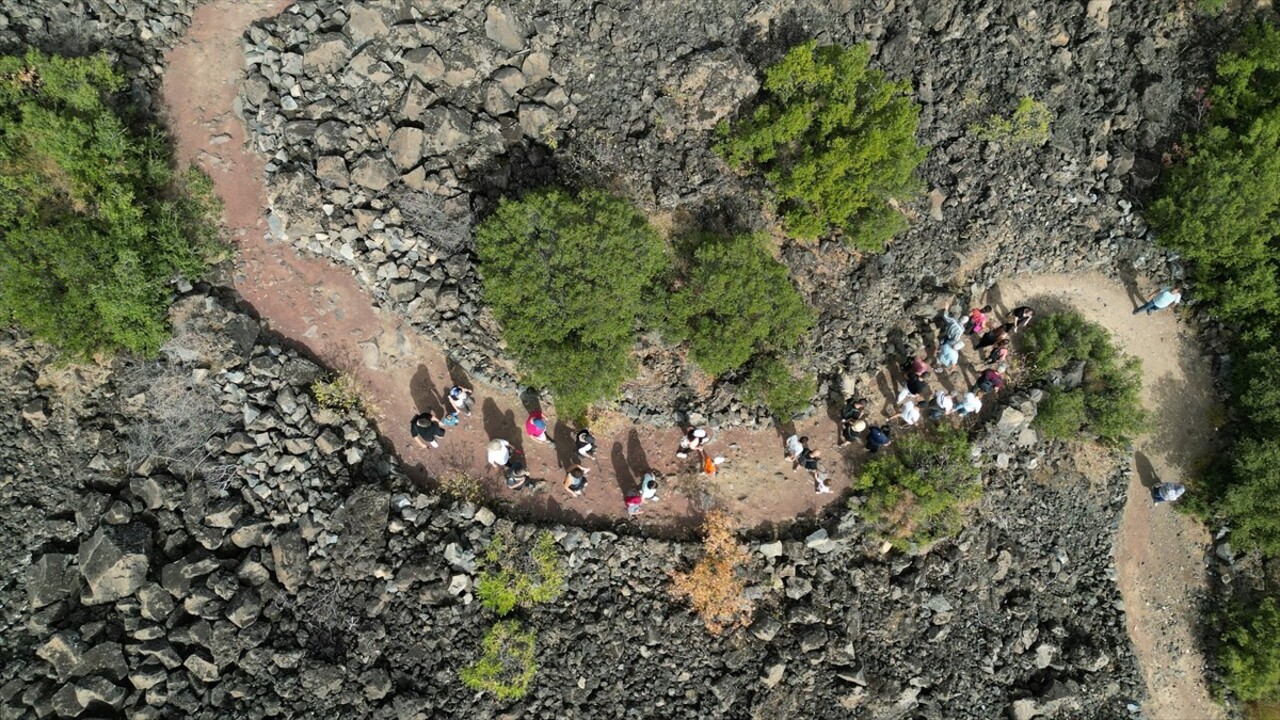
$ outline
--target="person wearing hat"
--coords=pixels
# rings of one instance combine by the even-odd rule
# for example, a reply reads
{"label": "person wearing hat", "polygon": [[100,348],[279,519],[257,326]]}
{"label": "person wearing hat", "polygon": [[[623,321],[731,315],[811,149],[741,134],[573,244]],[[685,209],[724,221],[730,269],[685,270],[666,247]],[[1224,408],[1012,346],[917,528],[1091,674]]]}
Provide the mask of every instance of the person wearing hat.
{"label": "person wearing hat", "polygon": [[526,422],[526,430],[529,435],[534,441],[546,444],[550,444],[553,440],[546,434],[547,423],[545,417],[541,411],[534,411],[529,416]]}
{"label": "person wearing hat", "polygon": [[487,459],[490,466],[501,468],[505,468],[510,460],[515,447],[506,440],[500,439],[494,439],[489,441],[486,447],[487,453]]}
{"label": "person wearing hat", "polygon": [[682,438],[680,444],[680,449],[677,453],[677,457],[683,458],[687,457],[690,451],[697,450],[701,450],[706,441],[707,435],[705,429],[696,427],[690,427]]}
{"label": "person wearing hat", "polygon": [[842,447],[858,440],[862,432],[866,430],[867,424],[864,420],[858,419],[856,420],[848,420],[842,421],[841,434],[841,438],[837,445],[838,447]]}

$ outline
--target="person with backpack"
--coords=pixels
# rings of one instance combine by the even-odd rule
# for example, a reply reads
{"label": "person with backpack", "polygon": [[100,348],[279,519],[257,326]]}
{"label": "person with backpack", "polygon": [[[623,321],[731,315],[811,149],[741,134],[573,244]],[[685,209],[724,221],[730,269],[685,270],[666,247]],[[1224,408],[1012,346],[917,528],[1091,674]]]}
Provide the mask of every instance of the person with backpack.
{"label": "person with backpack", "polygon": [[969,332],[975,335],[981,335],[984,333],[989,314],[993,312],[992,305],[986,305],[981,308],[976,308],[971,309],[968,319],[969,327]]}
{"label": "person with backpack", "polygon": [[941,336],[942,344],[962,341],[965,333],[965,329],[958,317],[949,316],[949,305],[942,310],[941,315],[944,322],[944,326]]}
{"label": "person with backpack", "polygon": [[493,467],[500,468],[505,468],[512,457],[513,453],[518,452],[511,443],[503,439],[491,439],[486,446],[488,464]]}
{"label": "person with backpack", "polygon": [[581,465],[575,464],[568,469],[563,486],[566,491],[574,498],[583,496],[587,483],[587,475],[590,471]]}
{"label": "person with backpack", "polygon": [[928,384],[920,376],[909,373],[907,376],[905,385],[900,389],[896,399],[897,404],[901,404],[909,398],[922,399],[927,397],[931,394],[931,390]]}
{"label": "person with backpack", "polygon": [[980,350],[997,344],[1001,341],[1006,339],[1013,326],[1007,323],[1006,324],[998,326],[987,331],[975,345],[975,349]]}
{"label": "person with backpack", "polygon": [[862,433],[866,428],[868,424],[863,420],[859,419],[850,421],[846,420],[842,421],[841,428],[840,439],[837,444],[838,447],[843,447],[857,441]]}
{"label": "person with backpack", "polygon": [[1006,337],[997,342],[985,359],[985,365],[997,365],[1002,363],[1007,359],[1010,349],[1009,339]]}
{"label": "person with backpack", "polygon": [[799,459],[800,466],[812,475],[815,481],[818,483],[821,451],[806,449]]}
{"label": "person with backpack", "polygon": [[434,412],[429,411],[420,414],[411,419],[411,434],[417,442],[425,447],[439,448],[438,439],[445,435],[445,428]]}
{"label": "person with backpack", "polygon": [[877,453],[883,448],[892,444],[891,431],[890,425],[886,425],[880,426],[872,426],[868,432],[866,440],[866,444],[867,450],[871,453]]}
{"label": "person with backpack", "polygon": [[529,473],[526,465],[523,459],[518,456],[512,456],[506,465],[506,484],[508,489],[515,491],[523,488],[530,483]]}
{"label": "person with backpack", "polygon": [[577,432],[575,440],[578,456],[595,460],[596,440],[589,430],[585,428]]}
{"label": "person with backpack", "polygon": [[459,385],[454,385],[449,390],[446,397],[449,404],[452,409],[450,415],[453,419],[456,425],[459,413],[465,413],[469,418],[472,414],[471,410],[473,404],[472,391]]}
{"label": "person with backpack", "polygon": [[954,411],[955,402],[953,395],[945,390],[938,390],[928,408],[928,417],[932,420],[940,420]]}
{"label": "person with backpack", "polygon": [[997,392],[1004,387],[1005,382],[1001,374],[1004,369],[1003,364],[996,369],[988,368],[981,373],[971,389],[971,392],[993,393]]}
{"label": "person with backpack", "polygon": [[800,463],[800,458],[806,451],[809,438],[791,434],[785,441],[786,457],[794,464]]}

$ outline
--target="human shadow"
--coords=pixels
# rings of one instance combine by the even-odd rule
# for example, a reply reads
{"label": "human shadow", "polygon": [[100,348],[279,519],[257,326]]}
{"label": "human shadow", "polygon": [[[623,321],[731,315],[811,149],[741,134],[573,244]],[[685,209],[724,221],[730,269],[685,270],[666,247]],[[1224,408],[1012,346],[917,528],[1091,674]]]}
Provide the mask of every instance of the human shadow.
{"label": "human shadow", "polygon": [[1134,456],[1134,465],[1140,481],[1144,487],[1151,489],[1160,483],[1160,479],[1146,454],[1141,451],[1135,451]]}
{"label": "human shadow", "polygon": [[482,422],[487,436],[491,439],[499,438],[509,441],[518,451],[523,452],[523,436],[512,411],[508,410],[503,411],[492,398],[485,398],[482,407]]}
{"label": "human shadow", "polygon": [[1146,298],[1142,293],[1137,280],[1138,271],[1130,262],[1126,262],[1122,266],[1119,276],[1122,284],[1134,308],[1137,308],[1146,303]]}
{"label": "human shadow", "polygon": [[474,387],[468,374],[457,361],[450,357],[446,358],[447,371],[450,379],[450,387],[456,386],[460,386],[474,392]]}
{"label": "human shadow", "polygon": [[552,445],[554,449],[558,466],[563,469],[567,469],[579,461],[575,437],[575,432],[571,426],[563,420],[557,419],[554,425],[554,433],[552,437]]}
{"label": "human shadow", "polygon": [[434,412],[439,416],[443,416],[444,410],[441,393],[432,378],[430,371],[425,364],[420,364],[411,379],[409,388],[411,397],[418,412]]}
{"label": "human shadow", "polygon": [[647,453],[638,432],[634,428],[628,431],[627,448],[627,461],[629,466],[634,474],[642,476],[645,472],[650,472],[652,468],[647,458]]}
{"label": "human shadow", "polygon": [[610,460],[616,484],[619,491],[623,496],[628,491],[637,488],[639,484],[627,460],[622,442],[613,442],[610,451]]}

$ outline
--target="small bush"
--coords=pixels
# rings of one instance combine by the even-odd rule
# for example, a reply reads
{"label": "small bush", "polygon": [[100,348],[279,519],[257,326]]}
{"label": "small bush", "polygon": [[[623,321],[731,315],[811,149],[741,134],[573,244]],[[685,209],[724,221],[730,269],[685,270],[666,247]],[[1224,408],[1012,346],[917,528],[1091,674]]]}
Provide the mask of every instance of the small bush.
{"label": "small bush", "polygon": [[1046,437],[1061,439],[1077,439],[1087,420],[1085,404],[1085,393],[1079,390],[1071,391],[1061,388],[1051,388],[1039,408],[1034,422]]}
{"label": "small bush", "polygon": [[716,376],[741,367],[759,350],[790,350],[813,325],[813,315],[789,280],[786,267],[775,260],[766,247],[767,238],[760,235],[720,236],[705,234],[688,239],[685,252],[689,262],[684,286],[672,296],[669,303],[672,340],[688,338],[693,359],[710,375]]}
{"label": "small bush", "polygon": [[727,630],[748,625],[754,610],[754,603],[745,596],[746,582],[742,574],[742,568],[750,559],[749,552],[734,537],[729,517],[721,511],[713,511],[707,514],[703,527],[703,557],[687,572],[672,573],[672,595],[677,599],[687,601],[703,621],[709,633],[718,635]]}
{"label": "small bush", "polygon": [[[1066,429],[1076,405],[1082,405],[1084,410],[1083,422],[1073,432],[1088,431],[1108,444],[1121,444],[1142,431],[1147,419],[1140,404],[1141,366],[1139,359],[1124,356],[1115,349],[1106,330],[1099,325],[1086,321],[1078,312],[1052,314],[1039,319],[1026,330],[1022,348],[1032,364],[1032,378],[1039,380],[1074,363],[1085,362],[1083,381],[1079,388],[1058,390],[1049,402],[1048,418],[1037,417],[1037,426],[1051,436],[1069,437],[1074,433]],[[1060,429],[1065,435],[1051,435]],[[1080,398],[1070,397],[1078,393]]]}
{"label": "small bush", "polygon": [[889,82],[882,72],[869,68],[869,47],[864,43],[847,49],[808,42],[791,49],[781,61],[765,70],[764,99],[751,116],[733,125],[721,124],[718,150],[732,167],[752,165],[761,169],[772,187],[779,212],[791,236],[811,240],[841,231],[862,250],[877,251],[904,223],[888,219],[888,197],[916,195],[920,186],[913,173],[928,152],[916,143],[919,107],[909,99],[909,82]]}
{"label": "small bush", "polygon": [[1268,345],[1256,347],[1239,357],[1231,366],[1236,404],[1248,419],[1253,433],[1261,437],[1274,436],[1280,432],[1280,348]]}
{"label": "small bush", "polygon": [[111,68],[105,55],[64,59],[31,50],[23,56],[0,56],[0,320],[10,319],[76,357],[120,349],[153,356],[168,336],[166,312],[172,293],[169,284],[176,276],[197,277],[207,268],[207,259],[218,251],[217,204],[207,178],[193,171],[181,177],[174,174],[169,150],[159,132],[137,132],[113,109],[125,80]]}
{"label": "small bush", "polygon": [[511,537],[495,536],[486,550],[482,571],[476,583],[476,594],[483,606],[503,617],[517,607],[526,608],[555,600],[563,590],[564,579],[563,568],[553,535],[545,530],[538,534],[532,549],[517,548]]}
{"label": "small bush", "polygon": [[320,407],[337,412],[345,412],[358,409],[362,406],[361,391],[358,380],[348,373],[340,373],[327,380],[315,380],[311,386],[312,392]]}
{"label": "small bush", "polygon": [[538,669],[535,658],[536,640],[536,630],[523,630],[519,622],[513,620],[497,622],[488,632],[482,642],[483,655],[476,662],[463,668],[458,674],[465,685],[473,690],[492,693],[500,700],[519,699],[526,694]]}
{"label": "small bush", "polygon": [[1044,145],[1050,139],[1050,126],[1054,116],[1044,104],[1029,96],[1024,96],[1011,116],[1007,118],[999,115],[991,115],[984,123],[971,126],[970,131],[981,140],[1015,145],[1034,146]]}
{"label": "small bush", "polygon": [[506,199],[475,231],[485,298],[502,327],[503,336],[521,363],[527,383],[551,390],[563,416],[580,417],[590,404],[611,396],[632,371],[629,352],[635,340],[639,317],[660,299],[655,280],[669,269],[661,239],[641,214],[623,201],[591,189],[575,197],[563,191],[552,189],[531,193],[519,200]]}
{"label": "small bush", "polygon": [[763,405],[779,422],[787,422],[808,407],[816,389],[816,380],[812,372],[797,376],[785,362],[773,356],[763,356],[755,362],[745,381],[745,395],[747,400]]}
{"label": "small bush", "polygon": [[870,526],[873,536],[891,543],[901,550],[913,545],[922,546],[957,533],[962,525],[964,509],[981,495],[980,471],[971,461],[970,445],[964,432],[943,426],[933,438],[921,433],[910,434],[896,441],[897,451],[875,457],[866,463],[854,483],[854,489],[862,498],[850,501],[850,509]]}
{"label": "small bush", "polygon": [[1228,615],[1221,641],[1221,659],[1227,684],[1240,699],[1245,701],[1280,702],[1280,608],[1274,598],[1267,597],[1258,603],[1238,603]]}

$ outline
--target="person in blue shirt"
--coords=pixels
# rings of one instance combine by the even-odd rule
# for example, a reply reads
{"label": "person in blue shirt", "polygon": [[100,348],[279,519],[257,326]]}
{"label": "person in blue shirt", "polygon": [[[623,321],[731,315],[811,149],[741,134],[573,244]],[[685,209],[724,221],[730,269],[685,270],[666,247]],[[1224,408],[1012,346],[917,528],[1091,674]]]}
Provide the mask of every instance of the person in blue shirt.
{"label": "person in blue shirt", "polygon": [[1133,311],[1135,315],[1144,311],[1149,315],[1154,311],[1166,308],[1180,303],[1182,296],[1182,288],[1176,287],[1171,289],[1167,287],[1163,288],[1144,304]]}

